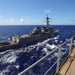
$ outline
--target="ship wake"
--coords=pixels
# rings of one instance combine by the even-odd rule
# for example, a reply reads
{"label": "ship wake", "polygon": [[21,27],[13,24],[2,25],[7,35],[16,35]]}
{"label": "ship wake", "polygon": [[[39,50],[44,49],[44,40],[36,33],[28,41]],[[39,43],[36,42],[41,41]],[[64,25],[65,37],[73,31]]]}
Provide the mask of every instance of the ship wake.
{"label": "ship wake", "polygon": [[[39,42],[36,44],[28,46],[22,46],[21,48],[17,49],[8,50],[4,52],[1,52],[0,55],[0,59],[1,57],[0,62],[0,71],[3,75],[6,74],[4,75],[9,75],[11,73],[13,75],[17,74],[22,71],[28,67],[32,64],[34,63],[44,56],[50,52],[54,49],[58,48],[59,44],[61,44],[61,41],[59,39],[59,35],[57,35],[57,36],[51,39],[52,38],[49,38],[41,42]],[[41,66],[40,64],[36,71],[39,70],[39,69],[42,65],[43,67],[38,73],[36,72],[38,74],[39,72],[39,75],[41,70],[41,73],[43,73],[43,69],[45,71],[48,67],[48,65],[51,65],[54,61],[55,60],[57,59],[58,53],[59,52],[56,52],[47,59],[45,59],[45,63],[41,63]],[[35,71],[34,70],[32,71],[31,69],[30,75],[33,73],[33,75],[35,75]],[[65,48],[62,49],[62,54],[64,54],[64,52]],[[46,64],[47,68],[45,66]],[[50,61],[53,60],[52,62]]]}

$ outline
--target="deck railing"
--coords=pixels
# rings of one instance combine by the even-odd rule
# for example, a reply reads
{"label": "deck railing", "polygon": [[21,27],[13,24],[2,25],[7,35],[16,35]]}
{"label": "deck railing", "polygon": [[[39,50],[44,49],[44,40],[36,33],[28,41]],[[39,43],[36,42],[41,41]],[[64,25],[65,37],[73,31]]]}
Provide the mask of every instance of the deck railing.
{"label": "deck railing", "polygon": [[[53,53],[56,51],[58,51],[58,56],[56,62],[53,62],[55,63],[51,66],[50,67],[43,75],[47,75],[52,68],[53,68],[55,64],[56,66],[56,68],[54,72],[54,75],[58,73],[58,71],[62,65],[66,60],[68,56],[70,56],[72,50],[72,46],[75,46],[75,40],[74,42],[75,38],[75,35],[62,44],[58,46],[59,47],[53,50],[43,57],[30,66],[24,70],[20,73],[17,75],[24,75],[30,70],[41,62],[48,57]],[[68,49],[67,47],[65,51],[62,55],[62,50],[63,46],[65,46],[68,42]],[[68,53],[64,59],[63,58],[63,62],[60,62],[62,57],[66,54],[64,53],[67,53],[68,51]],[[49,75],[51,75],[50,73]]]}

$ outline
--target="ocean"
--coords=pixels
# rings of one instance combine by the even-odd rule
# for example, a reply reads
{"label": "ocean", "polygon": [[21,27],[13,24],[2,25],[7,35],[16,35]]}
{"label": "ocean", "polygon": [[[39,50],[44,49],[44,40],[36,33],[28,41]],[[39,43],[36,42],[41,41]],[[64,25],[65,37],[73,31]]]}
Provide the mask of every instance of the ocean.
{"label": "ocean", "polygon": [[[21,48],[17,49],[12,49],[11,51],[11,49],[4,52],[1,52],[0,55],[0,74],[5,75],[18,75],[18,73],[22,71],[29,66],[41,58],[47,54],[51,51],[53,50],[48,48],[50,46],[52,47],[50,48],[55,47],[56,49],[57,45],[58,43],[59,45],[60,41],[64,42],[75,34],[75,25],[53,25],[51,26],[55,29],[59,29],[58,35],[59,37],[57,38],[58,42],[56,43],[50,42],[45,44],[45,45],[40,42],[37,42],[37,44],[30,44],[29,46],[25,46]],[[14,25],[8,26],[4,25],[6,26],[0,26],[0,41],[4,41],[8,40],[9,37],[11,40],[12,36],[17,35],[30,33],[35,26],[39,26],[37,25],[27,25],[23,26],[25,25],[19,25],[21,26],[17,25],[13,26]],[[57,51],[56,53],[52,55],[47,59],[43,60],[45,61],[40,64],[36,66],[25,75],[43,75],[48,68],[57,60]],[[54,66],[51,72],[53,72],[54,71],[56,67]],[[44,26],[42,25],[38,25],[42,28]],[[66,54],[63,58],[68,54],[66,52]],[[51,75],[52,75],[52,73],[48,74]],[[62,53],[64,53],[63,51]]]}
{"label": "ocean", "polygon": [[[9,39],[7,38],[12,38],[12,36],[17,35],[25,34],[30,33],[35,26],[39,26],[37,25],[13,25],[15,26],[11,25],[10,26],[8,25],[4,25],[2,26],[1,24],[0,29],[0,41],[5,40]],[[59,34],[61,38],[59,38],[65,40],[66,38],[70,38],[72,35],[73,37],[73,35],[75,32],[75,25],[53,25],[52,27],[55,29],[59,29],[59,33],[57,34]],[[38,25],[41,27],[43,27],[43,25]]]}

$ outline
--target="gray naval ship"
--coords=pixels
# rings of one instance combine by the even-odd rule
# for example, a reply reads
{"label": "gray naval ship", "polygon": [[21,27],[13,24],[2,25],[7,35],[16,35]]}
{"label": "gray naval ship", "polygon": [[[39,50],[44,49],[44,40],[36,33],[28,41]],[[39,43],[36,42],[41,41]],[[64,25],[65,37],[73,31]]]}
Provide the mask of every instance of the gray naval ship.
{"label": "gray naval ship", "polygon": [[26,44],[28,44],[38,41],[49,38],[50,37],[51,38],[55,36],[56,35],[58,35],[56,34],[60,31],[59,30],[55,30],[51,27],[49,23],[50,21],[49,22],[49,18],[50,17],[46,16],[46,20],[45,23],[46,21],[46,26],[42,27],[44,28],[36,27],[28,34],[26,34],[15,36],[12,37],[12,40],[8,41],[9,42],[4,42],[0,43],[0,52],[4,51],[9,49],[18,48]]}

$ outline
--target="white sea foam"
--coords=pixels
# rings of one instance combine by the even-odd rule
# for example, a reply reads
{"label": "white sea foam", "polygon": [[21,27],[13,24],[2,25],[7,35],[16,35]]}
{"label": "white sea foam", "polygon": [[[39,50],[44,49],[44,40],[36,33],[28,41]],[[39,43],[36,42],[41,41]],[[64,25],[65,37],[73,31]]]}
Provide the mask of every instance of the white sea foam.
{"label": "white sea foam", "polygon": [[55,43],[58,43],[58,40],[56,38]]}
{"label": "white sea foam", "polygon": [[44,50],[45,54],[48,54],[50,52],[46,49],[48,48],[43,48],[43,52]]}
{"label": "white sea foam", "polygon": [[18,70],[20,66],[19,65],[15,65]]}
{"label": "white sea foam", "polygon": [[10,63],[15,62],[17,57],[15,53],[16,52],[11,51],[1,57],[0,61],[3,61],[3,63]]}
{"label": "white sea foam", "polygon": [[53,49],[58,47],[57,46],[53,44],[51,45],[48,43],[46,43],[46,45],[49,49]]}
{"label": "white sea foam", "polygon": [[62,43],[62,40],[59,42]]}
{"label": "white sea foam", "polygon": [[58,57],[58,53],[54,53],[54,56],[57,57]]}
{"label": "white sea foam", "polygon": [[57,39],[59,39],[59,35],[55,36],[57,37],[54,37],[55,41]]}
{"label": "white sea foam", "polygon": [[[41,47],[42,49],[42,53],[45,52],[43,53],[48,54],[50,52],[49,49],[54,49],[58,47],[54,44],[50,44],[47,42],[54,40],[52,39],[48,38],[50,39],[45,40],[42,42],[38,42],[37,44],[28,46],[26,47],[27,46],[23,47],[22,47],[18,49],[7,50],[7,51],[0,53],[1,54],[3,54],[3,56],[1,56],[0,62],[2,59],[2,62],[9,63],[13,63],[11,62],[17,63],[15,62],[17,58],[17,54],[21,53],[22,52],[32,52],[30,51],[34,50],[38,51]],[[57,56],[57,54],[56,54],[53,56],[52,56],[47,60],[52,60],[50,59],[55,57],[54,56]],[[18,70],[19,66],[19,65],[15,65],[15,66]],[[33,56],[31,56],[31,59],[33,59]],[[4,75],[4,71],[5,71],[4,69],[3,73]],[[54,39],[57,40],[57,39],[58,38]],[[20,57],[20,56],[19,55],[19,57]]]}

